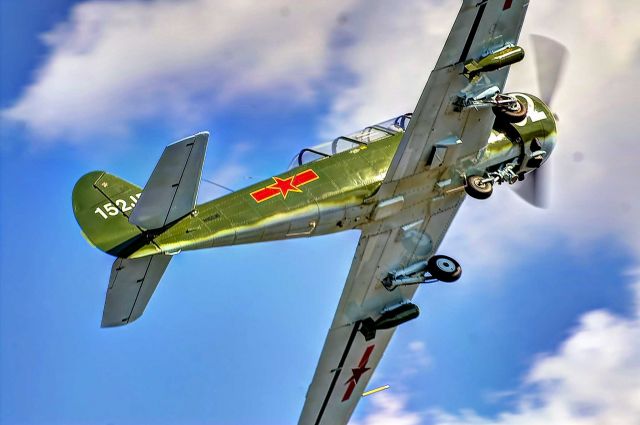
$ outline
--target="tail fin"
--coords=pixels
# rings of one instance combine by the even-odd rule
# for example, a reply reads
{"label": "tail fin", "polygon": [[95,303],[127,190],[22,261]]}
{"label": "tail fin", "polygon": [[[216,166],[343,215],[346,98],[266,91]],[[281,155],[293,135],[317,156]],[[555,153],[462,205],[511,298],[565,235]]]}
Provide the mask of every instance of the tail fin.
{"label": "tail fin", "polygon": [[144,244],[141,230],[129,222],[129,217],[141,193],[141,188],[103,171],[93,171],[80,178],[73,189],[72,202],[75,217],[82,230],[83,234],[89,242],[101,250],[109,254],[120,257],[127,257]]}
{"label": "tail fin", "polygon": [[129,218],[129,222],[148,230],[162,228],[192,212],[196,204],[196,200],[209,134],[204,131],[167,146],[155,167],[144,189],[137,205]]}
{"label": "tail fin", "polygon": [[167,255],[162,255],[157,245],[149,252],[140,252],[139,249],[148,244],[154,232],[161,231],[192,212],[195,206],[198,187],[209,134],[204,132],[179,141],[166,147],[144,190],[117,177],[101,171],[90,172],[79,179],[73,190],[72,203],[75,217],[87,239],[100,250],[117,257],[113,265],[103,313],[102,327],[120,326],[132,322],[142,315],[171,258]]}

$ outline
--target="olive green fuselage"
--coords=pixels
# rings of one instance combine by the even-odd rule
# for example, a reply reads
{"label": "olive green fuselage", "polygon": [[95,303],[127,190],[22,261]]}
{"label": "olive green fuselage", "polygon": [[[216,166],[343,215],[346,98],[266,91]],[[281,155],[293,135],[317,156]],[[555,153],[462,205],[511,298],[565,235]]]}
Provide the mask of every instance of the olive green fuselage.
{"label": "olive green fuselage", "polygon": [[[181,251],[326,234],[359,227],[369,221],[376,202],[370,202],[383,181],[403,134],[400,132],[380,140],[297,167],[275,177],[206,203],[197,206],[194,212],[156,236],[151,243],[144,245],[129,257],[138,257],[162,252],[170,254]],[[487,146],[471,158],[463,158],[439,174],[438,180],[451,179],[454,187],[463,188],[465,174],[476,174],[513,160],[527,151],[532,140],[537,139],[550,154],[555,142],[555,121],[551,112],[539,99],[529,95],[530,104],[527,118],[519,124],[495,124]],[[282,180],[296,182],[292,178],[310,169],[318,177],[292,190],[284,190],[266,199],[256,198],[253,194]],[[435,181],[425,182],[435,187],[429,196],[439,196]]]}
{"label": "olive green fuselage", "polygon": [[[250,194],[275,183],[272,178],[214,200],[197,206],[195,213],[185,218],[155,238],[154,242],[166,253],[182,250],[196,249],[325,234],[357,227],[369,214],[372,206],[365,203],[379,188],[402,136],[400,132],[391,137],[295,168],[276,177],[284,180],[311,168],[319,176],[316,180],[299,187],[300,192],[288,191],[285,196],[281,193],[259,203]],[[136,252],[132,257],[158,253],[157,247],[150,243]]]}

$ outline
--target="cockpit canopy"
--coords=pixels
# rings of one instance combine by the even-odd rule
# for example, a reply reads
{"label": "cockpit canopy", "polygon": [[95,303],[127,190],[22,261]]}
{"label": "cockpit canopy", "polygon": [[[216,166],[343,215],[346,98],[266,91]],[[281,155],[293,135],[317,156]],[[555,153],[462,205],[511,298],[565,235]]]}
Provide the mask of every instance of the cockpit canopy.
{"label": "cockpit canopy", "polygon": [[308,148],[304,148],[297,154],[293,158],[289,166],[290,169],[331,156],[335,154],[353,149],[359,146],[368,144],[394,135],[405,131],[411,118],[412,113],[407,113],[375,125],[369,126],[357,132],[345,136],[341,136],[333,140]]}

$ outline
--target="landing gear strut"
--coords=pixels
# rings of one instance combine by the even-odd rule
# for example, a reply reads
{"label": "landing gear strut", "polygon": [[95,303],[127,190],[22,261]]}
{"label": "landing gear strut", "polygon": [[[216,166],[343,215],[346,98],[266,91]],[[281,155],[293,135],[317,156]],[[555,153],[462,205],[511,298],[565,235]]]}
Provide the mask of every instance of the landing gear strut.
{"label": "landing gear strut", "polygon": [[462,271],[460,264],[453,258],[443,255],[435,255],[427,261],[421,261],[398,271],[390,273],[383,279],[382,284],[387,290],[391,291],[400,286],[414,285],[418,284],[431,283],[438,281],[449,283],[455,282],[460,278]]}
{"label": "landing gear strut", "polygon": [[[466,183],[465,188],[466,193],[470,196],[477,199],[487,199],[492,193],[494,185],[503,183],[514,184],[518,181],[524,179],[524,174],[517,174],[516,172],[519,168],[517,160],[510,163],[504,164],[497,170],[487,173],[485,176],[475,175],[468,176],[465,180]],[[541,157],[545,154],[544,151],[535,152],[536,155],[541,155]]]}

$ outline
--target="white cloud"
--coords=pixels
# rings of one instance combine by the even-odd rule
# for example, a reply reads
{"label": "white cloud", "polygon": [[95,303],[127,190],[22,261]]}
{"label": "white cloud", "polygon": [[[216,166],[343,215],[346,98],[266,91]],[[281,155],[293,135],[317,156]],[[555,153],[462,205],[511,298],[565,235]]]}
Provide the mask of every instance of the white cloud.
{"label": "white cloud", "polygon": [[[379,424],[484,425],[536,425],[543,424],[566,425],[630,425],[636,423],[640,415],[640,343],[640,305],[636,305],[635,314],[628,319],[602,310],[593,311],[583,315],[577,328],[555,353],[543,355],[536,361],[523,381],[523,386],[516,394],[517,405],[514,409],[500,413],[492,418],[483,417],[469,410],[453,414],[438,410],[414,411],[407,407],[408,395],[389,390],[372,398],[372,411],[358,424],[367,425]],[[635,295],[640,297],[640,279],[634,287]]]}
{"label": "white cloud", "polygon": [[208,0],[164,1],[109,0],[80,3],[73,8],[69,19],[44,36],[43,41],[51,51],[35,78],[13,105],[1,112],[5,119],[24,124],[44,143],[62,139],[80,142],[95,134],[125,134],[133,123],[150,118],[163,118],[190,127],[215,105],[238,95],[256,92],[278,94],[290,102],[306,101],[314,96],[313,82],[324,75],[331,60],[330,49],[331,35],[343,10],[351,5],[351,0],[334,4],[319,2],[234,1]]}
{"label": "white cloud", "polygon": [[[535,388],[520,395],[516,409],[499,414],[495,419],[483,418],[470,411],[456,415],[437,411],[431,415],[436,420],[428,422],[438,425],[524,425],[545,423],[564,425],[603,425],[634,424],[640,417],[640,332],[640,310],[636,311],[636,316],[628,319],[601,310],[590,312],[582,317],[579,326],[569,339],[563,343],[557,353],[543,357],[536,362],[525,379],[526,388]],[[640,285],[636,285],[636,294],[640,294]]]}
{"label": "white cloud", "polygon": [[411,352],[418,353],[422,353],[425,351],[426,347],[425,343],[423,341],[415,340],[416,341],[411,341],[408,345],[408,347]]}
{"label": "white cloud", "polygon": [[373,411],[360,422],[351,421],[350,425],[420,425],[422,415],[415,412],[410,412],[406,410],[406,396],[389,393],[390,389],[371,396],[372,400]]}
{"label": "white cloud", "polygon": [[427,350],[426,344],[422,341],[418,340],[413,340],[408,345],[408,353],[412,357],[405,363],[411,364],[415,367],[425,368],[431,365],[431,358]]}
{"label": "white cloud", "polygon": [[387,2],[369,2],[353,16],[350,25],[358,41],[344,50],[340,63],[354,76],[356,83],[335,89],[340,92],[333,101],[329,115],[325,119],[323,132],[326,137],[349,133],[370,124],[381,121],[403,113],[412,111],[437,57],[455,17],[455,11],[461,6],[458,0],[448,0],[440,2],[429,2],[410,0],[403,3],[401,7],[391,7]]}

